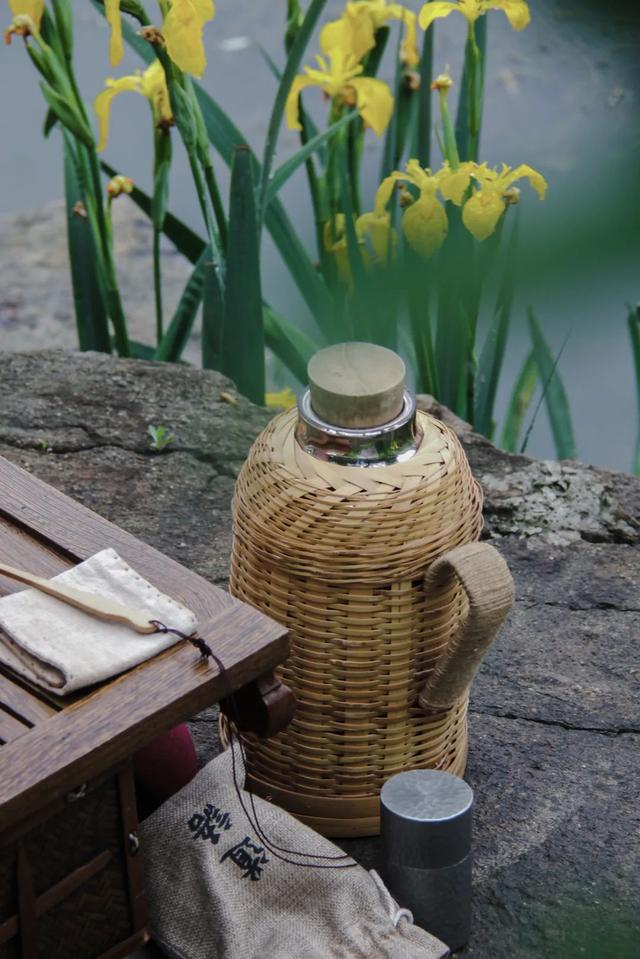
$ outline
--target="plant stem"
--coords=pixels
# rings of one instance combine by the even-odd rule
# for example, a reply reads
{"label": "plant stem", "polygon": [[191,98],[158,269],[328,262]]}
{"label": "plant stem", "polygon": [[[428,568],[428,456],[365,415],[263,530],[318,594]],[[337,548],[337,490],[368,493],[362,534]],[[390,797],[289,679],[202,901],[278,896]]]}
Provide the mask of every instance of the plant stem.
{"label": "plant stem", "polygon": [[226,217],[219,190],[214,168],[211,162],[203,162],[203,167],[206,185],[213,208],[219,235],[220,243],[222,250],[226,253],[228,242],[228,229]]}
{"label": "plant stem", "polygon": [[153,272],[156,325],[156,344],[159,345],[163,336],[163,314],[162,291],[161,275],[160,244],[161,231],[154,226],[153,229]]}
{"label": "plant stem", "polygon": [[479,145],[483,100],[483,60],[481,52],[476,40],[474,24],[470,22],[467,44],[469,55],[469,63],[470,67],[468,81],[469,105],[468,109],[469,129],[468,155],[466,159],[477,162],[479,151]]}

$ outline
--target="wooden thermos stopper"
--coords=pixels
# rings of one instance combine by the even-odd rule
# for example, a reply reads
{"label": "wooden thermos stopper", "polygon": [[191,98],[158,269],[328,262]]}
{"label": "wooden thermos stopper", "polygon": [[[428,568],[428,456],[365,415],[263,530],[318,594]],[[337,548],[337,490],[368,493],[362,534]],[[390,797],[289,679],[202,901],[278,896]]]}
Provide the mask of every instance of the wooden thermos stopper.
{"label": "wooden thermos stopper", "polygon": [[321,350],[310,359],[308,366],[311,405],[317,416],[333,426],[354,429],[365,429],[383,425],[398,416],[403,409],[405,381],[405,364],[397,354],[386,348],[367,343],[355,342],[334,345]]}

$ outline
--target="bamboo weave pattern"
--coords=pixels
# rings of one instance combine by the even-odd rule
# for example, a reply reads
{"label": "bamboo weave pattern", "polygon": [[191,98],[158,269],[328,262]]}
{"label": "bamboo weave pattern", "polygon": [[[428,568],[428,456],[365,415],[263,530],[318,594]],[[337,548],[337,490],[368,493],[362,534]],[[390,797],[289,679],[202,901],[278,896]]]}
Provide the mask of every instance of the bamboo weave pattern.
{"label": "bamboo weave pattern", "polygon": [[295,691],[298,703],[295,719],[285,731],[265,742],[246,736],[250,788],[269,797],[329,836],[369,834],[378,830],[378,794],[387,777],[408,768],[439,768],[462,774],[466,760],[466,697],[444,713],[428,717],[418,705],[417,696],[467,611],[467,599],[458,582],[425,593],[423,576],[432,561],[453,547],[478,540],[482,524],[482,497],[457,437],[443,424],[423,412],[417,415],[422,437],[417,453],[405,463],[371,468],[340,466],[310,456],[295,441],[296,410],[277,416],[258,437],[239,476],[234,499],[234,537],[230,591],[270,615],[290,629],[291,655],[281,670],[283,680]]}

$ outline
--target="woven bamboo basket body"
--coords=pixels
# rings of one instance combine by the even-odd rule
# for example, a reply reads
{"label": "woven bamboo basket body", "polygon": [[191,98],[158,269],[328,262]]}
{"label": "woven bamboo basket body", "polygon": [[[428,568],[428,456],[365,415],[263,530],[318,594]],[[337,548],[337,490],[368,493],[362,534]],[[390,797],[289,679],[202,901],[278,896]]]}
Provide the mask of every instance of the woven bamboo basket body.
{"label": "woven bamboo basket body", "polygon": [[237,480],[230,592],[280,621],[290,630],[291,653],[280,674],[297,695],[297,712],[289,728],[267,741],[246,735],[248,786],[275,802],[327,836],[371,835],[379,830],[379,791],[389,776],[411,768],[438,768],[462,775],[467,755],[466,693],[449,709],[429,716],[418,704],[418,695],[468,611],[467,597],[458,580],[425,590],[424,575],[434,560],[451,548],[478,540],[482,524],[482,497],[457,437],[442,423],[419,411],[416,423],[422,435],[417,453],[402,464],[369,468],[336,465],[307,454],[295,440],[296,410],[277,416],[257,439]]}

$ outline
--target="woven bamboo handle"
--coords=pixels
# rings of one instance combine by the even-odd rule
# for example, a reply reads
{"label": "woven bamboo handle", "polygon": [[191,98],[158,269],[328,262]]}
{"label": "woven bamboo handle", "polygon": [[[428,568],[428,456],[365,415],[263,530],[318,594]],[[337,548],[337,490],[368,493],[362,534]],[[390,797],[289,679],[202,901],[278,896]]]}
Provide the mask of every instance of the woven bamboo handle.
{"label": "woven bamboo handle", "polygon": [[26,584],[65,603],[104,620],[122,624],[129,626],[139,633],[147,634],[155,631],[156,627],[151,623],[148,611],[132,609],[98,595],[55,583],[51,581],[0,563],[0,574],[19,582]]}
{"label": "woven bamboo handle", "polygon": [[469,603],[468,615],[451,640],[446,650],[438,661],[429,680],[419,695],[419,704],[426,712],[440,712],[451,708],[463,697],[470,687],[482,660],[513,604],[514,598],[514,583],[505,561],[493,547],[484,543],[473,543],[455,548],[434,562],[425,575],[425,589],[444,585],[453,577],[457,577],[466,591]]}

